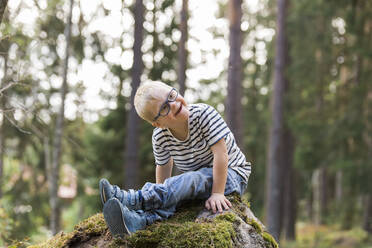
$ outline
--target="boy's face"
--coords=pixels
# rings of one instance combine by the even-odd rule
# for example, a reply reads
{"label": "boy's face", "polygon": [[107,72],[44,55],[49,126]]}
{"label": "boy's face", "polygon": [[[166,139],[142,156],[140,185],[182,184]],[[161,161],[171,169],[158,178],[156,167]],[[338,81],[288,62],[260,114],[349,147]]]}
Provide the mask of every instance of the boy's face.
{"label": "boy's face", "polygon": [[166,128],[171,127],[176,124],[183,121],[188,120],[189,112],[186,107],[187,105],[184,99],[178,92],[176,89],[172,88],[160,87],[155,94],[156,100],[150,102],[149,106],[154,114],[155,119],[151,122],[153,126]]}

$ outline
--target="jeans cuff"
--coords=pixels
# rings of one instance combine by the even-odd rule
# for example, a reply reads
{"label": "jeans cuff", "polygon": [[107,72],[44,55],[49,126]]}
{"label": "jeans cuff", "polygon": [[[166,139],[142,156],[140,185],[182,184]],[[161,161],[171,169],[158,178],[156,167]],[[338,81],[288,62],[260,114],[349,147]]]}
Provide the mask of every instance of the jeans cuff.
{"label": "jeans cuff", "polygon": [[154,198],[154,192],[148,191],[141,191],[143,201],[142,204],[144,210],[149,210],[153,208],[153,203],[151,206],[150,201],[151,203],[150,199],[153,198]]}
{"label": "jeans cuff", "polygon": [[145,217],[147,225],[150,225],[156,221],[156,216],[151,212],[145,212]]}

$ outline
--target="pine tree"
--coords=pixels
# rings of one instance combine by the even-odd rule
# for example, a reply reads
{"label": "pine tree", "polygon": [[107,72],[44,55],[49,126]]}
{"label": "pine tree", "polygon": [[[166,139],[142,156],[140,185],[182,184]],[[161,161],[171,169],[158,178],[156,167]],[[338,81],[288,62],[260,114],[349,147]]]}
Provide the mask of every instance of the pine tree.
{"label": "pine tree", "polygon": [[7,4],[8,0],[1,0],[0,5],[0,24],[1,24],[3,17],[3,15],[5,11]]}
{"label": "pine tree", "polygon": [[276,41],[276,50],[275,63],[274,78],[273,93],[271,101],[272,115],[272,119],[270,131],[268,156],[267,163],[267,174],[266,215],[267,225],[269,232],[273,235],[276,240],[279,240],[281,229],[281,208],[283,204],[282,192],[284,187],[284,183],[282,179],[282,173],[284,173],[282,166],[282,153],[281,146],[283,145],[284,125],[283,115],[284,109],[285,77],[285,73],[287,66],[286,56],[287,52],[287,39],[285,26],[286,24],[287,7],[288,3],[287,0],[278,0],[277,4],[278,8]]}
{"label": "pine tree", "polygon": [[228,92],[225,111],[226,115],[226,121],[230,128],[234,132],[237,143],[239,145],[242,147],[243,143],[242,136],[243,114],[241,101],[242,83],[242,66],[241,51],[242,35],[241,28],[242,6],[242,0],[229,0],[229,6],[230,34],[229,36],[230,52],[228,70]]}
{"label": "pine tree", "polygon": [[181,19],[180,25],[181,37],[179,42],[178,57],[178,78],[179,90],[181,95],[184,95],[186,87],[186,77],[187,59],[187,55],[186,44],[188,37],[188,28],[187,24],[188,20],[188,0],[183,0],[182,2]]}
{"label": "pine tree", "polygon": [[139,142],[139,134],[138,130],[140,119],[137,114],[134,107],[134,98],[136,90],[139,86],[143,69],[142,53],[141,49],[143,40],[143,33],[144,11],[143,0],[136,0],[134,10],[135,27],[134,36],[133,56],[132,79],[132,89],[130,103],[131,103],[131,107],[128,113],[127,132],[125,146],[125,161],[124,168],[125,174],[124,187],[127,188],[138,187],[139,181],[139,160],[138,156]]}
{"label": "pine tree", "polygon": [[52,161],[49,178],[50,196],[51,213],[50,226],[53,234],[55,234],[59,231],[60,227],[60,204],[58,198],[59,173],[60,165],[60,161],[62,149],[62,140],[64,125],[64,120],[65,102],[67,91],[67,77],[69,56],[70,44],[71,28],[71,24],[73,4],[73,0],[70,0],[70,6],[65,33],[66,41],[65,54],[63,66],[63,74],[62,76],[63,80],[62,85],[60,90],[61,98],[61,103],[59,113],[57,119],[55,130],[53,146],[53,154]]}

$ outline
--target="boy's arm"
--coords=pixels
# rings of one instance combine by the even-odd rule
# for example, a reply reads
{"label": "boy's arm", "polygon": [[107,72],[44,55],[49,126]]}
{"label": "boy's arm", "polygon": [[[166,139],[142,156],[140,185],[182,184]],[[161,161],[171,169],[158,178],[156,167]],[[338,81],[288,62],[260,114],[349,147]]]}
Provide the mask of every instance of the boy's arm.
{"label": "boy's arm", "polygon": [[174,159],[170,158],[167,164],[166,164],[162,166],[156,166],[156,183],[158,184],[163,183],[166,179],[170,177],[172,173],[173,161],[173,160]]}
{"label": "boy's arm", "polygon": [[212,194],[208,200],[206,201],[205,206],[208,210],[212,209],[215,214],[217,210],[221,213],[224,209],[228,209],[232,206],[230,202],[224,195],[225,187],[227,178],[228,162],[228,157],[226,145],[224,139],[221,139],[215,144],[211,148],[214,156],[213,163],[213,179]]}

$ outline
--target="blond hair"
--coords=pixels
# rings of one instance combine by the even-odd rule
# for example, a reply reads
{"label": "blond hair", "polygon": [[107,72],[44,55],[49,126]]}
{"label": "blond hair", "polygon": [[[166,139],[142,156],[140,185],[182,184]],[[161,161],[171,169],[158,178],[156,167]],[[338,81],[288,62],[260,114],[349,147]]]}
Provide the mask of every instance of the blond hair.
{"label": "blond hair", "polygon": [[143,119],[151,123],[152,123],[154,117],[154,112],[150,111],[152,110],[149,103],[153,100],[160,100],[158,96],[154,93],[156,92],[161,88],[168,90],[172,89],[170,86],[162,82],[158,81],[147,81],[143,83],[142,83],[137,90],[134,99],[134,104],[137,114]]}

